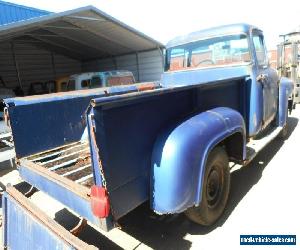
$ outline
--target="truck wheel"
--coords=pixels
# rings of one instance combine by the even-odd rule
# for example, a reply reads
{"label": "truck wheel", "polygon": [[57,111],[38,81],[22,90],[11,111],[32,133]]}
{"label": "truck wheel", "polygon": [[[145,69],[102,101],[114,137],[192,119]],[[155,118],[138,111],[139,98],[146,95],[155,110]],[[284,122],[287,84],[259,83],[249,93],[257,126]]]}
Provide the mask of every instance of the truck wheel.
{"label": "truck wheel", "polygon": [[188,218],[193,221],[199,224],[207,226],[214,224],[217,220],[222,214],[225,208],[228,198],[230,186],[230,174],[228,157],[226,151],[221,147],[217,147],[212,150],[208,157],[206,167],[203,183],[202,198],[200,205],[196,207],[189,208],[185,213]]}
{"label": "truck wheel", "polygon": [[279,134],[278,137],[280,140],[286,140],[287,139],[288,131],[288,125],[286,122],[286,124],[282,129]]}
{"label": "truck wheel", "polygon": [[288,114],[289,110],[287,110],[286,117],[286,123],[280,132],[277,137],[277,139],[282,140],[286,140],[288,135]]}

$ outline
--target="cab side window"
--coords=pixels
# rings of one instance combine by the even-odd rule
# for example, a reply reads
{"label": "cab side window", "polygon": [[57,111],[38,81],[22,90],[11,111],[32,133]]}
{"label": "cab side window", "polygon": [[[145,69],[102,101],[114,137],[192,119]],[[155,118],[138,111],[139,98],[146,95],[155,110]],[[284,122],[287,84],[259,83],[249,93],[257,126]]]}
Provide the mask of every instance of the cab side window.
{"label": "cab side window", "polygon": [[86,88],[90,86],[90,79],[85,79],[81,81],[81,86],[82,88]]}
{"label": "cab side window", "polygon": [[97,88],[102,87],[102,81],[100,77],[98,76],[94,77],[92,77],[91,82],[91,88]]}
{"label": "cab side window", "polygon": [[259,66],[263,66],[267,64],[266,53],[264,45],[263,38],[261,35],[254,35],[253,37],[253,41],[256,53],[256,55],[258,63]]}

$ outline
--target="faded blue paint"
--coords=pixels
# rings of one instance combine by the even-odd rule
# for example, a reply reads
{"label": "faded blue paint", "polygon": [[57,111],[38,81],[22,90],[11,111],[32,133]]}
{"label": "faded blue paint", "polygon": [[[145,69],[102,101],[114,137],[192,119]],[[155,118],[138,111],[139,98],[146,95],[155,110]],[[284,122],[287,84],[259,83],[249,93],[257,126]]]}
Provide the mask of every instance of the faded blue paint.
{"label": "faded blue paint", "polygon": [[44,11],[46,10],[41,10],[34,8],[29,7],[15,4],[3,1],[0,1],[0,25],[3,25],[26,20],[50,14],[52,12]]}
{"label": "faded blue paint", "polygon": [[[174,82],[176,85],[195,84],[199,83],[206,78],[212,81],[245,74],[247,72],[250,83],[247,88],[247,94],[244,103],[249,102],[247,110],[249,119],[245,120],[248,130],[246,135],[250,137],[258,134],[272,122],[278,112],[279,118],[278,117],[280,127],[286,122],[287,110],[287,102],[291,87],[291,82],[282,81],[279,90],[278,85],[278,77],[275,70],[271,69],[267,62],[267,58],[265,56],[265,64],[259,64],[253,41],[254,34],[263,37],[262,32],[253,26],[243,24],[220,27],[190,34],[186,36],[177,38],[168,43],[167,48],[175,47],[186,43],[195,42],[198,40],[238,33],[246,33],[248,36],[248,41],[252,59],[251,63],[241,65],[237,66],[200,69],[191,69],[165,73],[162,79],[162,85],[171,86]],[[198,205],[201,200],[201,189],[203,173],[204,173],[205,163],[209,150],[203,150],[202,147],[214,145],[215,137],[222,133],[226,133],[226,128],[222,128],[218,132],[218,124],[215,122],[210,125],[206,125],[206,120],[200,116],[204,113],[199,114],[199,123],[193,128],[189,123],[186,128],[182,124],[171,133],[166,141],[159,139],[158,142],[160,150],[155,151],[152,165],[153,169],[152,181],[153,193],[151,197],[152,201],[152,208],[159,213],[170,213],[181,212],[194,205]],[[278,91],[279,93],[279,104],[278,101]],[[200,175],[196,172],[200,170]],[[278,106],[279,112],[276,111]],[[209,133],[213,130],[213,134]]]}
{"label": "faded blue paint", "polygon": [[277,121],[277,125],[283,127],[286,125],[288,113],[288,100],[293,90],[293,83],[290,79],[283,77],[282,78],[279,84],[279,101],[278,106]]}
{"label": "faded blue paint", "polygon": [[118,86],[106,88],[100,88],[85,90],[72,91],[60,93],[40,95],[37,95],[25,97],[20,97],[8,98],[4,100],[7,105],[10,106],[20,106],[34,104],[38,104],[47,102],[64,101],[62,100],[74,99],[84,97],[90,97],[92,100],[91,96],[105,96],[105,92],[112,95],[116,95],[124,93],[132,92],[137,91],[137,86],[139,85],[124,85],[122,86]]}
{"label": "faded blue paint", "polygon": [[262,107],[263,106],[262,99],[262,91],[261,84],[256,81],[256,73],[254,68],[253,63],[245,63],[241,65],[236,65],[229,67],[224,67],[196,69],[178,71],[170,72],[166,72],[162,75],[161,84],[164,87],[184,86],[202,84],[208,82],[215,82],[220,80],[224,80],[232,78],[244,76],[248,76],[247,80],[249,81],[247,92],[250,97],[251,101],[249,101],[249,119],[245,121],[249,136],[253,136],[257,134],[261,129],[261,125],[262,115],[263,110]]}
{"label": "faded blue paint", "polygon": [[[234,159],[238,161],[245,159],[245,140],[261,132],[270,122],[277,111],[279,124],[285,123],[287,99],[291,83],[283,80],[280,85],[278,110],[273,104],[277,103],[278,87],[277,78],[267,65],[258,65],[256,53],[253,46],[253,30],[261,35],[261,31],[252,26],[238,25],[207,32],[205,35],[223,35],[229,32],[242,32],[247,34],[251,53],[251,62],[236,66],[200,69],[193,69],[163,73],[161,85],[151,91],[140,92],[138,88],[133,86],[109,89],[110,94],[90,92],[67,93],[60,96],[31,97],[22,99],[16,98],[6,100],[11,121],[18,156],[24,156],[80,139],[85,125],[81,124],[83,114],[87,109],[89,136],[91,149],[93,172],[96,185],[104,186],[104,180],[109,196],[112,214],[115,221],[150,198],[154,210],[161,213],[169,213],[180,212],[191,206],[200,204],[202,181],[206,159],[210,150],[220,141],[233,133],[241,133],[243,138],[243,159]],[[87,204],[82,202],[75,194],[61,186],[28,170],[20,170],[24,179],[51,195],[84,216],[91,216],[91,211],[87,211]],[[259,74],[266,74],[268,82],[264,82],[258,79]],[[185,38],[174,41],[172,45],[186,42]],[[163,131],[171,131],[166,137],[158,137]],[[189,38],[199,39],[203,35],[196,34]],[[78,124],[76,131],[71,124]],[[89,100],[93,99],[89,107],[87,107]],[[100,170],[99,158],[102,166]]]}
{"label": "faded blue paint", "polygon": [[[221,79],[231,78],[235,76],[246,75],[250,75],[248,80],[252,83],[248,86],[249,105],[248,103],[249,118],[246,122],[247,134],[252,137],[258,134],[271,123],[276,116],[277,112],[278,88],[278,77],[276,71],[269,67],[267,58],[265,58],[265,65],[259,65],[254,45],[253,38],[255,34],[263,38],[263,32],[254,26],[246,24],[233,24],[209,29],[196,32],[183,36],[175,38],[168,43],[166,47],[169,49],[183,44],[195,42],[215,37],[225,36],[231,34],[246,34],[248,37],[248,41],[251,58],[251,62],[238,65],[229,65],[221,67],[198,68],[164,73],[162,77],[162,85],[165,86],[179,85],[194,84],[200,83],[204,81],[213,81]],[[266,75],[266,79],[263,83],[256,79],[261,74]]]}
{"label": "faded blue paint", "polygon": [[[230,119],[226,133],[235,128],[234,124],[240,121],[241,114],[245,115],[242,120],[247,120],[244,104],[244,97],[247,85],[247,76],[184,86],[174,86],[166,87],[147,92],[132,93],[120,96],[103,97],[93,100],[89,113],[94,116],[95,138],[97,146],[92,150],[92,154],[98,154],[97,147],[102,162],[102,167],[114,216],[116,220],[152,196],[149,192],[150,181],[152,177],[151,170],[151,157],[155,142],[161,131],[169,127],[176,127],[194,114],[200,114],[206,110],[224,106],[230,107],[231,112],[226,113],[228,108],[223,108],[223,116],[227,115]],[[93,162],[94,173],[100,175],[99,165]],[[172,171],[168,176],[176,175],[181,177],[181,172]],[[200,134],[202,128],[199,124],[199,130],[195,128],[194,132]],[[166,183],[177,185],[170,180],[166,179]],[[218,125],[213,124],[210,129],[213,133],[213,127]],[[206,157],[198,153],[198,157]],[[210,98],[212,94],[216,98]],[[129,200],[126,194],[130,194]],[[240,114],[235,117],[233,114]],[[244,124],[242,133],[244,134]]]}
{"label": "faded blue paint", "polygon": [[248,95],[250,95],[249,108],[249,119],[245,121],[249,136],[253,136],[260,132],[262,126],[263,108],[262,95],[263,97],[262,87],[261,83],[256,81],[256,77],[257,73],[252,62],[247,64],[239,65],[228,67],[209,68],[186,70],[171,72],[167,72],[163,74],[161,82],[162,86],[165,87],[183,86],[200,84],[208,82],[211,82],[244,76],[248,76],[249,85],[247,91]]}
{"label": "faded blue paint", "polygon": [[94,117],[93,111],[90,106],[88,110],[86,120],[87,118],[87,126],[89,138],[90,152],[91,156],[91,160],[93,168],[92,167],[94,182],[94,184],[98,186],[104,186],[104,180],[102,180],[102,176],[100,162],[99,150],[96,144],[94,132],[95,126],[93,117]]}
{"label": "faded blue paint", "polygon": [[233,134],[240,133],[244,139],[244,144],[243,151],[245,160],[245,129],[244,120],[240,113],[234,110],[227,108],[217,108],[203,112],[183,122],[172,131],[167,131],[159,136],[155,144],[152,157],[151,194],[151,208],[158,213],[179,213],[194,205],[198,205],[201,201],[203,177],[205,170],[206,159],[209,152],[221,141]]}
{"label": "faded blue paint", "polygon": [[[6,99],[4,101],[8,107],[8,111],[15,145],[16,155],[18,158],[27,156],[39,152],[54,148],[66,144],[80,140],[86,126],[86,123],[84,118],[86,110],[91,99],[108,95],[115,95],[137,91],[137,85],[128,86],[104,88],[90,90],[76,91],[70,92],[63,94],[53,94],[38,96],[31,96],[23,98],[18,97]],[[27,146],[30,140],[30,147]]]}

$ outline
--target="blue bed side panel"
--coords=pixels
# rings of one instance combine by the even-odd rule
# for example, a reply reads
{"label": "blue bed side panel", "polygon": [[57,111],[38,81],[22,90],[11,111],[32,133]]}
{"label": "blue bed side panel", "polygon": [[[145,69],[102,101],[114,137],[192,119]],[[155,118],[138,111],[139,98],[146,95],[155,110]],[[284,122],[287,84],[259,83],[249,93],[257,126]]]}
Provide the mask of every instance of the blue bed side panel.
{"label": "blue bed side panel", "polygon": [[192,108],[192,97],[189,92],[184,92],[180,93],[173,93],[167,102],[163,99],[156,96],[148,98],[144,98],[139,101],[135,100],[127,105],[110,109],[103,109],[97,106],[93,109],[95,120],[96,131],[95,135],[101,158],[106,182],[114,217],[118,219],[145,201],[149,199],[149,176],[151,165],[151,154],[155,140],[161,129],[178,117],[178,114],[188,113]]}
{"label": "blue bed side panel", "polygon": [[[174,128],[187,119],[206,110],[212,109],[218,107],[228,107],[242,114],[243,119],[247,119],[247,108],[244,101],[247,84],[244,77],[239,79],[229,79],[225,82],[213,83],[205,85],[194,86],[184,89],[168,89],[168,91],[158,90],[144,95],[126,99],[126,96],[112,98],[100,98],[94,101],[94,106],[90,112],[94,114],[95,137],[103,169],[104,177],[106,184],[114,217],[118,219],[145,201],[149,199],[149,195],[151,174],[151,158],[155,142],[159,134],[168,127]],[[99,166],[93,163],[94,173],[100,176]],[[102,185],[102,178],[96,178],[96,185]],[[97,150],[93,150],[92,153],[97,153]],[[106,103],[106,99],[111,100]]]}
{"label": "blue bed side panel", "polygon": [[9,107],[9,113],[17,157],[19,158],[43,151],[76,141],[80,140],[85,127],[85,121],[83,117],[85,110],[88,105],[90,100],[93,97],[86,97],[82,98],[70,99],[60,101],[39,103],[21,106],[15,106]]}
{"label": "blue bed side panel", "polygon": [[[242,100],[247,106],[247,112],[249,119],[246,120],[247,135],[253,136],[260,132],[262,123],[263,109],[262,95],[263,95],[262,91],[261,84],[255,80],[255,76],[253,73],[254,68],[252,64],[247,64],[243,65],[238,65],[230,67],[202,68],[204,69],[169,72],[162,74],[162,86],[166,87],[179,86],[198,84],[202,82],[224,80],[235,77],[247,76],[247,86],[245,90],[249,94],[245,95],[246,98]],[[219,96],[210,96],[209,99],[214,99],[219,98]]]}
{"label": "blue bed side panel", "polygon": [[38,96],[33,96],[22,98],[14,98],[6,99],[5,102],[8,107],[9,116],[12,130],[17,158],[23,157],[64,145],[72,142],[79,141],[86,126],[85,113],[89,104],[91,99],[105,96],[104,90],[108,91],[110,94],[114,95],[136,91],[136,86],[125,86],[121,87],[115,87],[104,89],[96,89],[85,91],[78,91],[63,93]]}
{"label": "blue bed side panel", "polygon": [[245,147],[245,127],[243,118],[239,112],[229,108],[220,107],[199,114],[182,123],[173,130],[167,130],[158,137],[154,149],[152,160],[151,203],[152,209],[158,213],[179,213],[194,205],[198,205],[201,201],[202,187],[202,180],[204,175],[206,159],[211,149],[221,141],[233,134],[239,133],[243,142],[243,160],[246,156]]}
{"label": "blue bed side panel", "polygon": [[288,112],[288,100],[293,90],[293,82],[287,78],[283,77],[284,78],[281,78],[279,85],[279,97],[278,108],[279,112],[277,114],[277,124],[282,127],[286,124]]}

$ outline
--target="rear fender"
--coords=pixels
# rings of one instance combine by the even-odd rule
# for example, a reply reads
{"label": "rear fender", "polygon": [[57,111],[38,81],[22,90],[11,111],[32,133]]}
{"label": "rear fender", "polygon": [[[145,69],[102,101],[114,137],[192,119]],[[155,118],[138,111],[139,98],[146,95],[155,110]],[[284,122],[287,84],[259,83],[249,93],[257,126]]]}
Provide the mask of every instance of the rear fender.
{"label": "rear fender", "polygon": [[172,213],[179,213],[195,205],[199,205],[201,199],[202,185],[202,181],[205,170],[206,159],[210,151],[218,144],[233,134],[240,133],[243,139],[242,159],[245,159],[245,126],[243,118],[240,113],[230,108],[220,107],[196,115],[182,123],[174,129],[169,129],[163,133],[157,138],[152,155],[152,167],[151,196],[150,200],[152,209],[159,214]]}
{"label": "rear fender", "polygon": [[287,119],[288,105],[289,96],[292,94],[293,88],[293,82],[287,78],[283,77],[280,79],[279,88],[279,93],[278,110],[277,121],[277,125],[283,127],[286,123]]}

